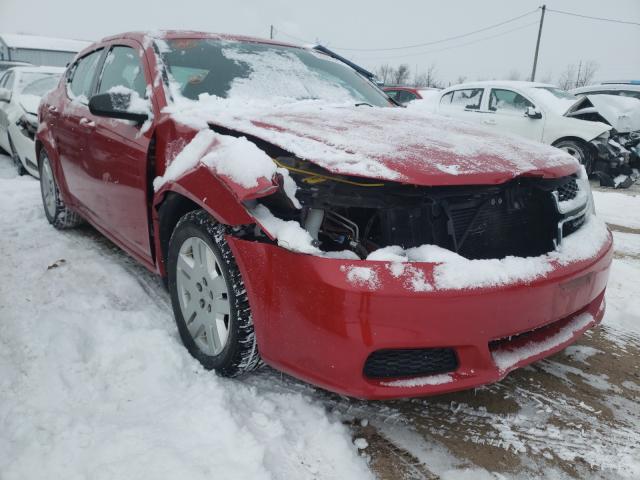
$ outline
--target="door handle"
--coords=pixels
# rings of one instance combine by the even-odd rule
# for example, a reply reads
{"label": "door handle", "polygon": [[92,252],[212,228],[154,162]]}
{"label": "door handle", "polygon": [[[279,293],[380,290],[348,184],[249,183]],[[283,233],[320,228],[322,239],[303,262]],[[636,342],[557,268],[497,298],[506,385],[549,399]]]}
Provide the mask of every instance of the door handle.
{"label": "door handle", "polygon": [[79,125],[84,127],[91,128],[95,127],[95,122],[85,117],[84,117],[79,120]]}
{"label": "door handle", "polygon": [[496,121],[492,119],[485,119],[487,120],[483,120],[482,123],[489,125],[496,125]]}

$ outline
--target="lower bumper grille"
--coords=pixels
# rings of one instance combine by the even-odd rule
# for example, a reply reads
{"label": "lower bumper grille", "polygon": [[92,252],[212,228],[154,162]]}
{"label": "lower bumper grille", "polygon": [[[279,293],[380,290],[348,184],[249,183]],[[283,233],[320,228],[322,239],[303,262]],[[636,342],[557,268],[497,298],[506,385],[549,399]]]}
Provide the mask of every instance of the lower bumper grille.
{"label": "lower bumper grille", "polygon": [[384,379],[437,374],[455,371],[458,366],[458,361],[453,349],[447,348],[429,348],[421,349],[380,350],[372,353],[365,362],[364,371],[365,376],[372,379]]}

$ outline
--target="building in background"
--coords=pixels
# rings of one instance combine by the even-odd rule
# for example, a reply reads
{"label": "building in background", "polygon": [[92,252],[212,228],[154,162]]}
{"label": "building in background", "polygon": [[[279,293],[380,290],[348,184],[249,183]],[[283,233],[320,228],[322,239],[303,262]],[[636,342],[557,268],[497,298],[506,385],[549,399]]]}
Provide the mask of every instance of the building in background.
{"label": "building in background", "polygon": [[88,46],[91,42],[76,40],[55,38],[20,34],[0,34],[0,61],[26,62],[38,66],[59,66],[64,67],[75,55],[79,51]]}

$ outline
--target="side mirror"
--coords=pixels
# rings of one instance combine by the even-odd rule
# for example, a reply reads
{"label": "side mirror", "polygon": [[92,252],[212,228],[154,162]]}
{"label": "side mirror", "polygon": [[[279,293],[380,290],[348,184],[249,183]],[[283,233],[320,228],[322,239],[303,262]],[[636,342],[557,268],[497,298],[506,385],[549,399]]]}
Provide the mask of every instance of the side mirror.
{"label": "side mirror", "polygon": [[541,119],[542,115],[540,111],[534,107],[532,106],[528,106],[525,112],[525,116],[526,116],[532,119]]}
{"label": "side mirror", "polygon": [[10,102],[12,94],[10,90],[6,88],[0,88],[0,102]]}
{"label": "side mirror", "polygon": [[89,110],[93,115],[133,121],[140,124],[145,122],[149,117],[149,113],[135,104],[139,103],[131,100],[140,100],[137,94],[132,91],[127,92],[110,92],[99,94],[92,96],[89,102]]}

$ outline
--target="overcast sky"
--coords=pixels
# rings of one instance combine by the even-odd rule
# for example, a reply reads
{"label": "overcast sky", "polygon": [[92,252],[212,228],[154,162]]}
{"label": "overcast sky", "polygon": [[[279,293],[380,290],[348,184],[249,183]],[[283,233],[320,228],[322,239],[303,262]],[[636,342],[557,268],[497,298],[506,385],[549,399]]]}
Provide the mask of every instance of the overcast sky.
{"label": "overcast sky", "polygon": [[[0,0],[0,32],[19,32],[91,40],[126,30],[191,29],[268,37],[270,25],[274,25],[277,39],[301,43],[297,39],[313,42],[317,40],[369,68],[385,63],[395,65],[406,62],[412,69],[425,70],[432,62],[436,65],[438,77],[446,83],[464,75],[467,79],[504,78],[514,70],[526,77],[530,74],[537,32],[538,11],[508,24],[467,37],[419,48],[387,51],[354,51],[342,49],[381,49],[431,42],[481,29],[533,10],[542,4],[542,0],[470,0],[375,2],[360,0],[325,0],[321,2],[307,2],[300,0],[237,1],[232,2],[185,0],[165,2],[160,1],[110,0],[104,3],[81,0]],[[584,60],[594,60],[600,65],[595,79],[640,79],[640,26],[590,20],[548,12],[545,18],[539,59],[538,78],[556,80],[568,64]],[[546,7],[585,15],[640,22],[640,0],[547,0]]]}

